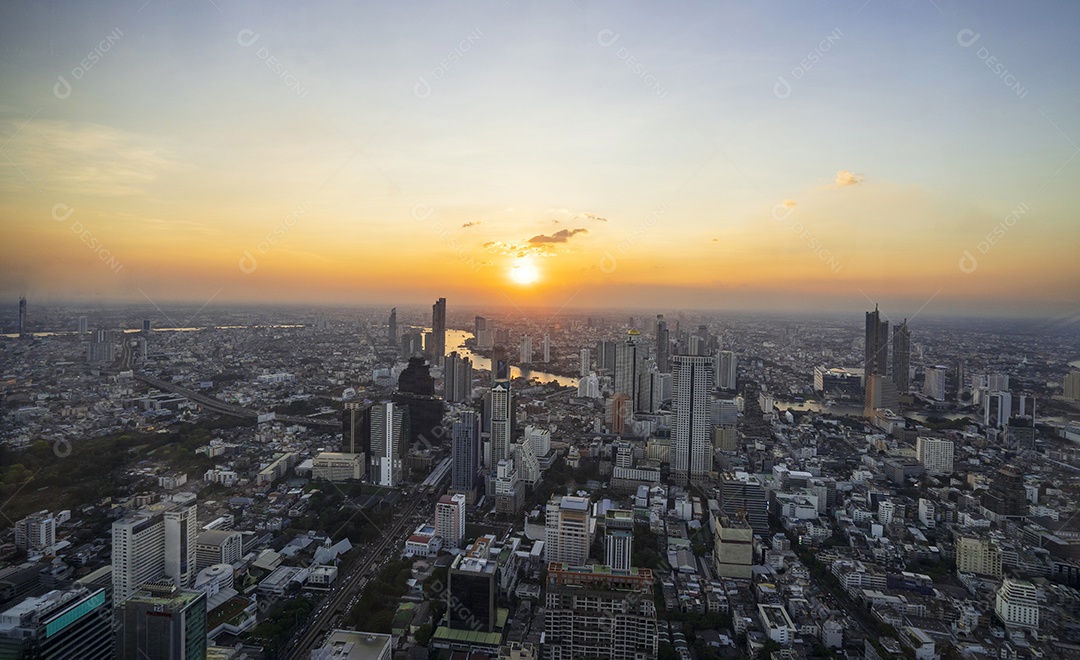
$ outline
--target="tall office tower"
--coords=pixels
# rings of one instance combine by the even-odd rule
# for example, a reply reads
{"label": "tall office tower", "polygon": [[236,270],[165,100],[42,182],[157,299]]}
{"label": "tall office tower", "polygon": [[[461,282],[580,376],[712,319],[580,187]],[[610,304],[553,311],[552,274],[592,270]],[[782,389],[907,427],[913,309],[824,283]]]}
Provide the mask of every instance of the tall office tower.
{"label": "tall office tower", "polygon": [[546,506],[545,527],[545,561],[550,562],[560,562],[575,566],[583,566],[587,564],[591,542],[591,532],[590,499],[585,497],[553,495]]}
{"label": "tall office tower", "polygon": [[734,399],[714,399],[711,404],[712,417],[711,421],[715,426],[736,427],[738,420],[738,402]]}
{"label": "tall office tower", "polygon": [[711,404],[714,370],[713,359],[708,357],[678,355],[673,358],[672,374],[673,388],[672,407],[674,419],[671,444],[672,450],[671,471],[677,483],[706,479],[712,467]]}
{"label": "tall office tower", "polygon": [[658,369],[663,373],[670,373],[670,335],[663,313],[656,316],[656,328],[655,332],[656,348],[656,361]]}
{"label": "tall office tower", "polygon": [[721,513],[731,519],[745,519],[757,535],[767,536],[769,532],[767,495],[763,484],[756,476],[741,472],[723,474],[721,481]]}
{"label": "tall office tower", "polygon": [[25,296],[20,296],[19,303],[18,329],[19,337],[24,339],[27,335],[27,302]]}
{"label": "tall office tower", "polygon": [[40,596],[30,597],[0,612],[0,659],[75,658],[81,660],[112,660],[113,652],[112,612],[105,589],[77,586],[70,590],[52,590]]}
{"label": "tall office tower", "polygon": [[401,340],[401,358],[407,360],[413,357],[423,354],[423,337],[421,333],[415,332],[402,333]]}
{"label": "tall office tower", "polygon": [[443,495],[437,503],[435,511],[435,533],[442,538],[447,547],[454,548],[458,547],[465,537],[465,511],[466,499],[465,494]]}
{"label": "tall office tower", "polygon": [[511,442],[513,431],[513,408],[510,382],[506,380],[495,381],[491,389],[490,396],[490,405],[486,411],[489,421],[491,449],[491,466],[497,465],[500,460],[510,458],[511,452]]}
{"label": "tall office tower", "polygon": [[104,364],[111,364],[115,359],[115,353],[114,332],[107,330],[99,329],[96,330],[92,339],[87,346],[88,361],[91,365]]}
{"label": "tall office tower", "polygon": [[371,425],[371,402],[345,402],[342,414],[342,452],[355,453],[370,453]]}
{"label": "tall office tower", "polygon": [[952,441],[940,438],[924,437],[916,437],[916,458],[924,467],[927,473],[931,475],[948,475],[953,472],[954,454],[954,446]]}
{"label": "tall office tower", "polygon": [[532,426],[527,426],[524,431],[524,438],[532,444],[534,455],[538,457],[545,457],[551,452],[551,432],[547,429],[536,428]]}
{"label": "tall office tower", "polygon": [[864,383],[869,383],[871,374],[887,375],[889,324],[887,320],[882,320],[877,305],[875,305],[875,311],[866,313],[865,336]]}
{"label": "tall office tower", "polygon": [[899,391],[893,382],[885,376],[880,374],[873,374],[865,387],[865,407],[868,416],[874,409],[887,409],[896,412],[899,408]]}
{"label": "tall office tower", "polygon": [[396,306],[391,311],[388,320],[387,343],[391,346],[398,346],[398,332]]}
{"label": "tall office tower", "polygon": [[727,391],[732,391],[736,390],[737,373],[737,357],[733,351],[719,351],[717,359],[717,363],[716,384],[718,388]]}
{"label": "tall office tower", "polygon": [[997,518],[1018,518],[1026,516],[1029,511],[1024,484],[1024,476],[1022,471],[1013,465],[1003,465],[991,480],[991,487],[982,497],[981,502],[983,507]]}
{"label": "tall office tower", "polygon": [[578,393],[578,397],[597,398],[601,397],[599,379],[595,373],[591,373],[579,380]]}
{"label": "tall office tower", "polygon": [[664,379],[667,374],[661,373],[656,364],[650,361],[647,368],[643,369],[639,375],[638,400],[635,409],[641,412],[650,413],[658,413],[664,398]]}
{"label": "tall office tower", "polygon": [[381,486],[396,487],[400,485],[403,477],[404,457],[407,452],[407,439],[409,431],[409,412],[407,407],[391,402],[379,402],[371,406],[371,435],[368,473],[373,482]]}
{"label": "tall office tower", "polygon": [[540,471],[539,462],[533,445],[528,438],[523,438],[516,444],[513,452],[515,466],[518,471],[519,477],[522,482],[528,486],[533,486],[540,478]]}
{"label": "tall office tower", "polygon": [[925,370],[923,392],[927,397],[939,401],[944,401],[946,397],[946,375],[948,370],[947,366],[939,365],[933,367],[929,367]]}
{"label": "tall office tower", "polygon": [[205,592],[181,590],[171,583],[154,581],[122,604],[121,626],[118,638],[117,658],[121,660],[142,660],[150,658],[192,659],[205,657],[207,650],[207,597]]}
{"label": "tall office tower", "polygon": [[520,362],[523,364],[531,364],[533,360],[533,352],[532,339],[529,334],[525,334],[521,337],[520,350]]}
{"label": "tall office tower", "polygon": [[983,393],[982,397],[984,418],[984,425],[1000,428],[1005,427],[1012,416],[1012,396],[1010,392],[1006,391],[988,391]]}
{"label": "tall office tower", "polygon": [[752,577],[754,531],[744,518],[732,518],[725,516],[714,516],[713,521],[714,537],[713,566],[715,573],[718,577],[741,579],[748,579]]}
{"label": "tall office tower", "polygon": [[1010,391],[1010,378],[1008,374],[997,373],[987,374],[987,388],[991,391]]}
{"label": "tall office tower", "polygon": [[551,354],[550,339],[549,335],[545,333],[543,337],[543,363],[550,363],[551,359]]}
{"label": "tall office tower", "polygon": [[480,332],[488,330],[488,320],[484,317],[480,316],[476,316],[474,320],[474,335],[478,337]]}
{"label": "tall office tower", "polygon": [[633,421],[633,406],[628,396],[624,394],[615,394],[607,400],[605,406],[606,421],[611,432],[617,434],[622,434],[630,429]]}
{"label": "tall office tower", "polygon": [[447,403],[457,403],[469,401],[472,395],[472,363],[470,359],[459,355],[455,350],[445,357],[443,381],[444,385],[444,397]]}
{"label": "tall office tower", "polygon": [[631,400],[631,405],[635,405],[637,400],[638,379],[644,356],[639,343],[640,332],[634,328],[627,332],[627,340],[623,343],[616,344],[614,376],[614,394],[625,394]]}
{"label": "tall office tower", "polygon": [[590,365],[591,365],[590,352],[589,348],[582,348],[580,352],[580,357],[579,376],[583,378],[588,376],[591,370]]}
{"label": "tall office tower", "polygon": [[172,577],[177,587],[186,588],[191,586],[197,573],[196,566],[197,555],[196,550],[199,529],[196,516],[197,507],[193,505],[170,508],[164,511],[164,576]]}
{"label": "tall office tower", "polygon": [[596,365],[597,371],[606,371],[610,373],[615,370],[616,358],[616,342],[612,341],[602,340],[596,344]]}
{"label": "tall office tower", "polygon": [[498,588],[497,584],[498,561],[490,555],[490,547],[493,537],[482,537],[466,549],[465,553],[455,556],[447,574],[448,583],[446,591],[447,611],[447,621],[451,629],[488,633],[495,632],[498,617],[497,602]]}
{"label": "tall office tower", "polygon": [[406,447],[414,446],[418,442],[433,445],[439,444],[442,436],[442,422],[444,410],[444,400],[435,393],[435,381],[430,372],[430,367],[422,357],[410,358],[407,368],[400,375],[398,381],[398,389],[391,394],[391,400],[398,406],[408,411],[408,426],[405,430]]}
{"label": "tall office tower", "polygon": [[632,547],[633,535],[632,531],[620,529],[614,529],[606,531],[605,542],[605,565],[617,570],[630,570],[632,562]]}
{"label": "tall office tower", "polygon": [[153,323],[151,319],[142,319],[142,334],[148,334],[152,331]]}
{"label": "tall office tower", "polygon": [[77,331],[80,336],[85,335],[88,330],[88,322],[86,316],[79,316],[78,319]]}
{"label": "tall office tower", "polygon": [[902,323],[894,327],[892,338],[893,347],[892,368],[892,381],[896,386],[899,393],[906,394],[910,387],[910,332],[906,319]]}
{"label": "tall office tower", "polygon": [[450,492],[454,494],[460,493],[465,495],[467,502],[472,503],[475,499],[478,476],[480,471],[481,457],[479,422],[477,415],[471,411],[464,411],[452,427],[452,460]]}
{"label": "tall office tower", "polygon": [[186,505],[154,505],[131,513],[112,523],[113,600],[116,605],[120,605],[134,594],[144,583],[166,577],[179,587],[187,587],[195,573],[196,545],[198,527],[196,523],[196,504]]}
{"label": "tall office tower", "polygon": [[432,310],[432,329],[433,341],[431,355],[435,364],[440,366],[446,353],[446,298],[439,298],[434,304]]}
{"label": "tall office tower", "polygon": [[658,657],[658,637],[655,604],[653,600],[654,576],[648,568],[633,568],[623,571],[601,567],[577,567],[563,563],[548,563],[544,632],[546,656],[552,660],[576,660],[582,658],[613,660],[633,660]]}

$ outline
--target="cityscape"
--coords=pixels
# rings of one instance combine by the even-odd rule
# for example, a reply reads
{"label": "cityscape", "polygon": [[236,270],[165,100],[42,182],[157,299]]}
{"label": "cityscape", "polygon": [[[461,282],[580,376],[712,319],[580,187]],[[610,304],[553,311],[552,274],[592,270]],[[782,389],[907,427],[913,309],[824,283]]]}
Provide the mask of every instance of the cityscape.
{"label": "cityscape", "polygon": [[1080,91],[1080,4],[964,0],[628,3],[587,0],[376,3],[108,0],[101,3],[6,3],[0,9],[0,536],[0,660],[858,660],[1080,659]]}

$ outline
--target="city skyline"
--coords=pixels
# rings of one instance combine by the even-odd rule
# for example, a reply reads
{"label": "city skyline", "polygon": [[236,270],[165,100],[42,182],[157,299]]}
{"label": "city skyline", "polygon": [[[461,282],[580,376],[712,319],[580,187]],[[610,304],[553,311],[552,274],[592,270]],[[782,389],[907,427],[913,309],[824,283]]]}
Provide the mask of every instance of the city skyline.
{"label": "city skyline", "polygon": [[1066,2],[1033,7],[944,2],[899,7],[858,2],[811,9],[780,4],[679,7],[679,11],[570,3],[538,10],[516,5],[320,8],[245,5],[68,7],[63,13],[32,4],[4,7],[0,33],[8,47],[0,80],[8,94],[0,110],[1,239],[18,248],[0,256],[0,296],[46,304],[103,302],[202,303],[422,304],[444,295],[456,305],[567,309],[619,307],[786,311],[857,311],[876,301],[896,315],[1068,316],[1077,314],[1080,271],[1071,256],[1080,228],[1072,219],[1080,140],[1075,63],[1080,47],[1070,37],[1080,9]]}

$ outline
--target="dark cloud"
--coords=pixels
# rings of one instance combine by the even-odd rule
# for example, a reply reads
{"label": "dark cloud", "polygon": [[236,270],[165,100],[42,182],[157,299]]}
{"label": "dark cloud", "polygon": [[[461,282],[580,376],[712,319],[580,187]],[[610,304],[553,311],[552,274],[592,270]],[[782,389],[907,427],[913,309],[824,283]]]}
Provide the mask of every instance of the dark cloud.
{"label": "dark cloud", "polygon": [[558,243],[566,243],[570,238],[579,233],[586,233],[589,231],[584,228],[576,228],[574,229],[563,229],[551,235],[537,235],[529,239],[529,244]]}
{"label": "dark cloud", "polygon": [[479,225],[481,224],[481,221],[471,221],[463,224],[461,228],[467,228]]}

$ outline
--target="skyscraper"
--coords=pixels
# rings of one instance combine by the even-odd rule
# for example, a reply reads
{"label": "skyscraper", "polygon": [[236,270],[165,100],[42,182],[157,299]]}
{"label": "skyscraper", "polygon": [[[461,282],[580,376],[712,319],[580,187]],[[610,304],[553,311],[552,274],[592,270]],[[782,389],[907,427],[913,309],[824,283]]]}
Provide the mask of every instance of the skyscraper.
{"label": "skyscraper", "polygon": [[614,529],[606,531],[605,546],[605,564],[616,570],[627,570],[631,568],[632,559],[632,548],[633,534],[630,530]]}
{"label": "skyscraper", "polygon": [[342,414],[342,451],[350,453],[369,453],[371,438],[371,419],[370,410],[372,405],[368,402],[345,402]]}
{"label": "skyscraper", "polygon": [[529,334],[525,334],[521,337],[520,352],[520,362],[523,364],[531,364],[533,360],[533,350],[532,339]]}
{"label": "skyscraper", "polygon": [[492,386],[490,396],[490,405],[487,412],[489,419],[491,450],[491,465],[496,466],[500,460],[510,458],[513,417],[513,410],[511,389],[509,380],[499,380]]}
{"label": "skyscraper", "polygon": [[634,328],[627,332],[627,340],[623,343],[616,344],[615,351],[614,380],[614,394],[625,394],[630,400],[632,405],[636,405],[639,375],[643,355],[639,342],[640,332]]}
{"label": "skyscraper", "polygon": [[654,576],[649,568],[632,568],[625,570],[601,567],[581,567],[549,562],[547,573],[544,632],[547,657],[553,660],[575,660],[581,658],[616,660],[658,657],[658,636],[655,605],[653,600]]}
{"label": "skyscraper", "polygon": [[397,320],[396,307],[391,309],[388,321],[388,330],[387,337],[388,345],[397,347],[398,341],[398,333]]}
{"label": "skyscraper", "polygon": [[734,352],[730,351],[719,351],[718,355],[717,364],[716,384],[720,389],[728,391],[736,390],[737,358]]}
{"label": "skyscraper", "polygon": [[656,361],[658,370],[663,373],[670,373],[670,334],[663,314],[657,315],[655,336],[656,342]]}
{"label": "skyscraper", "polygon": [[441,365],[446,352],[446,298],[439,298],[433,306],[432,319],[432,330],[433,340],[431,354],[435,365]]}
{"label": "skyscraper", "polygon": [[680,355],[673,358],[672,375],[673,396],[672,405],[674,419],[671,446],[672,456],[671,471],[678,484],[707,477],[712,467],[711,408],[710,394],[713,388],[714,367],[712,358]]}
{"label": "skyscraper", "polygon": [[888,320],[882,321],[877,305],[875,305],[875,311],[866,313],[865,324],[865,350],[864,373],[864,384],[869,383],[871,375],[875,374],[886,375],[887,371],[889,331],[889,324]]}
{"label": "skyscraper", "polygon": [[910,387],[910,332],[906,319],[902,323],[894,327],[892,339],[893,347],[892,380],[900,394],[906,394]]}
{"label": "skyscraper", "polygon": [[25,296],[20,296],[19,303],[18,329],[19,337],[24,339],[27,335],[27,327],[26,323],[27,307],[27,302]]}
{"label": "skyscraper", "polygon": [[948,475],[953,472],[954,458],[954,445],[952,441],[943,438],[923,437],[916,437],[916,458],[924,467],[927,473],[931,475]]}
{"label": "skyscraper", "polygon": [[132,596],[144,583],[169,576],[177,587],[183,588],[189,585],[195,573],[195,551],[198,529],[195,504],[181,505],[172,504],[146,507],[112,523],[113,599],[118,606]]}
{"label": "skyscraper", "polygon": [[550,337],[546,332],[543,336],[543,363],[550,363],[551,357]]}
{"label": "skyscraper", "polygon": [[437,503],[435,513],[435,530],[437,535],[443,538],[445,544],[449,547],[458,547],[465,536],[465,515],[466,495],[460,494],[443,495]]}
{"label": "skyscraper", "polygon": [[590,532],[590,500],[586,497],[553,495],[546,507],[545,548],[545,561],[550,562],[562,562],[572,566],[585,566],[588,560],[591,541]]}
{"label": "skyscraper", "polygon": [[647,413],[658,413],[664,398],[664,380],[668,375],[661,373],[656,364],[649,361],[647,367],[643,368],[639,374],[638,397],[635,410]]}
{"label": "skyscraper", "polygon": [[602,340],[596,344],[596,368],[598,372],[605,370],[609,372],[613,372],[615,368],[616,358],[616,342],[612,341]]}
{"label": "skyscraper", "polygon": [[391,402],[381,402],[371,406],[371,436],[368,472],[373,482],[382,486],[395,487],[400,485],[403,477],[404,457],[407,451],[407,442],[409,422],[408,408]]}
{"label": "skyscraper", "polygon": [[472,502],[475,497],[475,490],[480,469],[481,455],[479,425],[479,421],[476,414],[471,411],[464,411],[458,420],[453,423],[452,430],[452,443],[451,448],[452,456],[451,479],[450,489],[451,493],[460,493],[465,495],[468,502]]}
{"label": "skyscraper", "polygon": [[142,660],[146,658],[202,658],[206,656],[207,646],[207,595],[201,591],[189,591],[177,589],[175,585],[162,582],[149,584],[122,605],[121,624],[116,657],[125,660]]}
{"label": "skyscraper", "polygon": [[582,348],[580,352],[580,362],[579,375],[583,378],[588,376],[590,372],[590,366],[591,362],[590,357],[590,350],[587,348]]}
{"label": "skyscraper", "polygon": [[455,351],[446,356],[444,364],[444,398],[449,403],[456,403],[468,401],[471,397],[472,389],[472,363],[470,359],[461,356]]}
{"label": "skyscraper", "polygon": [[69,590],[52,590],[42,595],[25,599],[0,612],[0,658],[77,658],[81,660],[109,660],[114,657],[113,646],[112,612],[105,589],[77,586]]}

